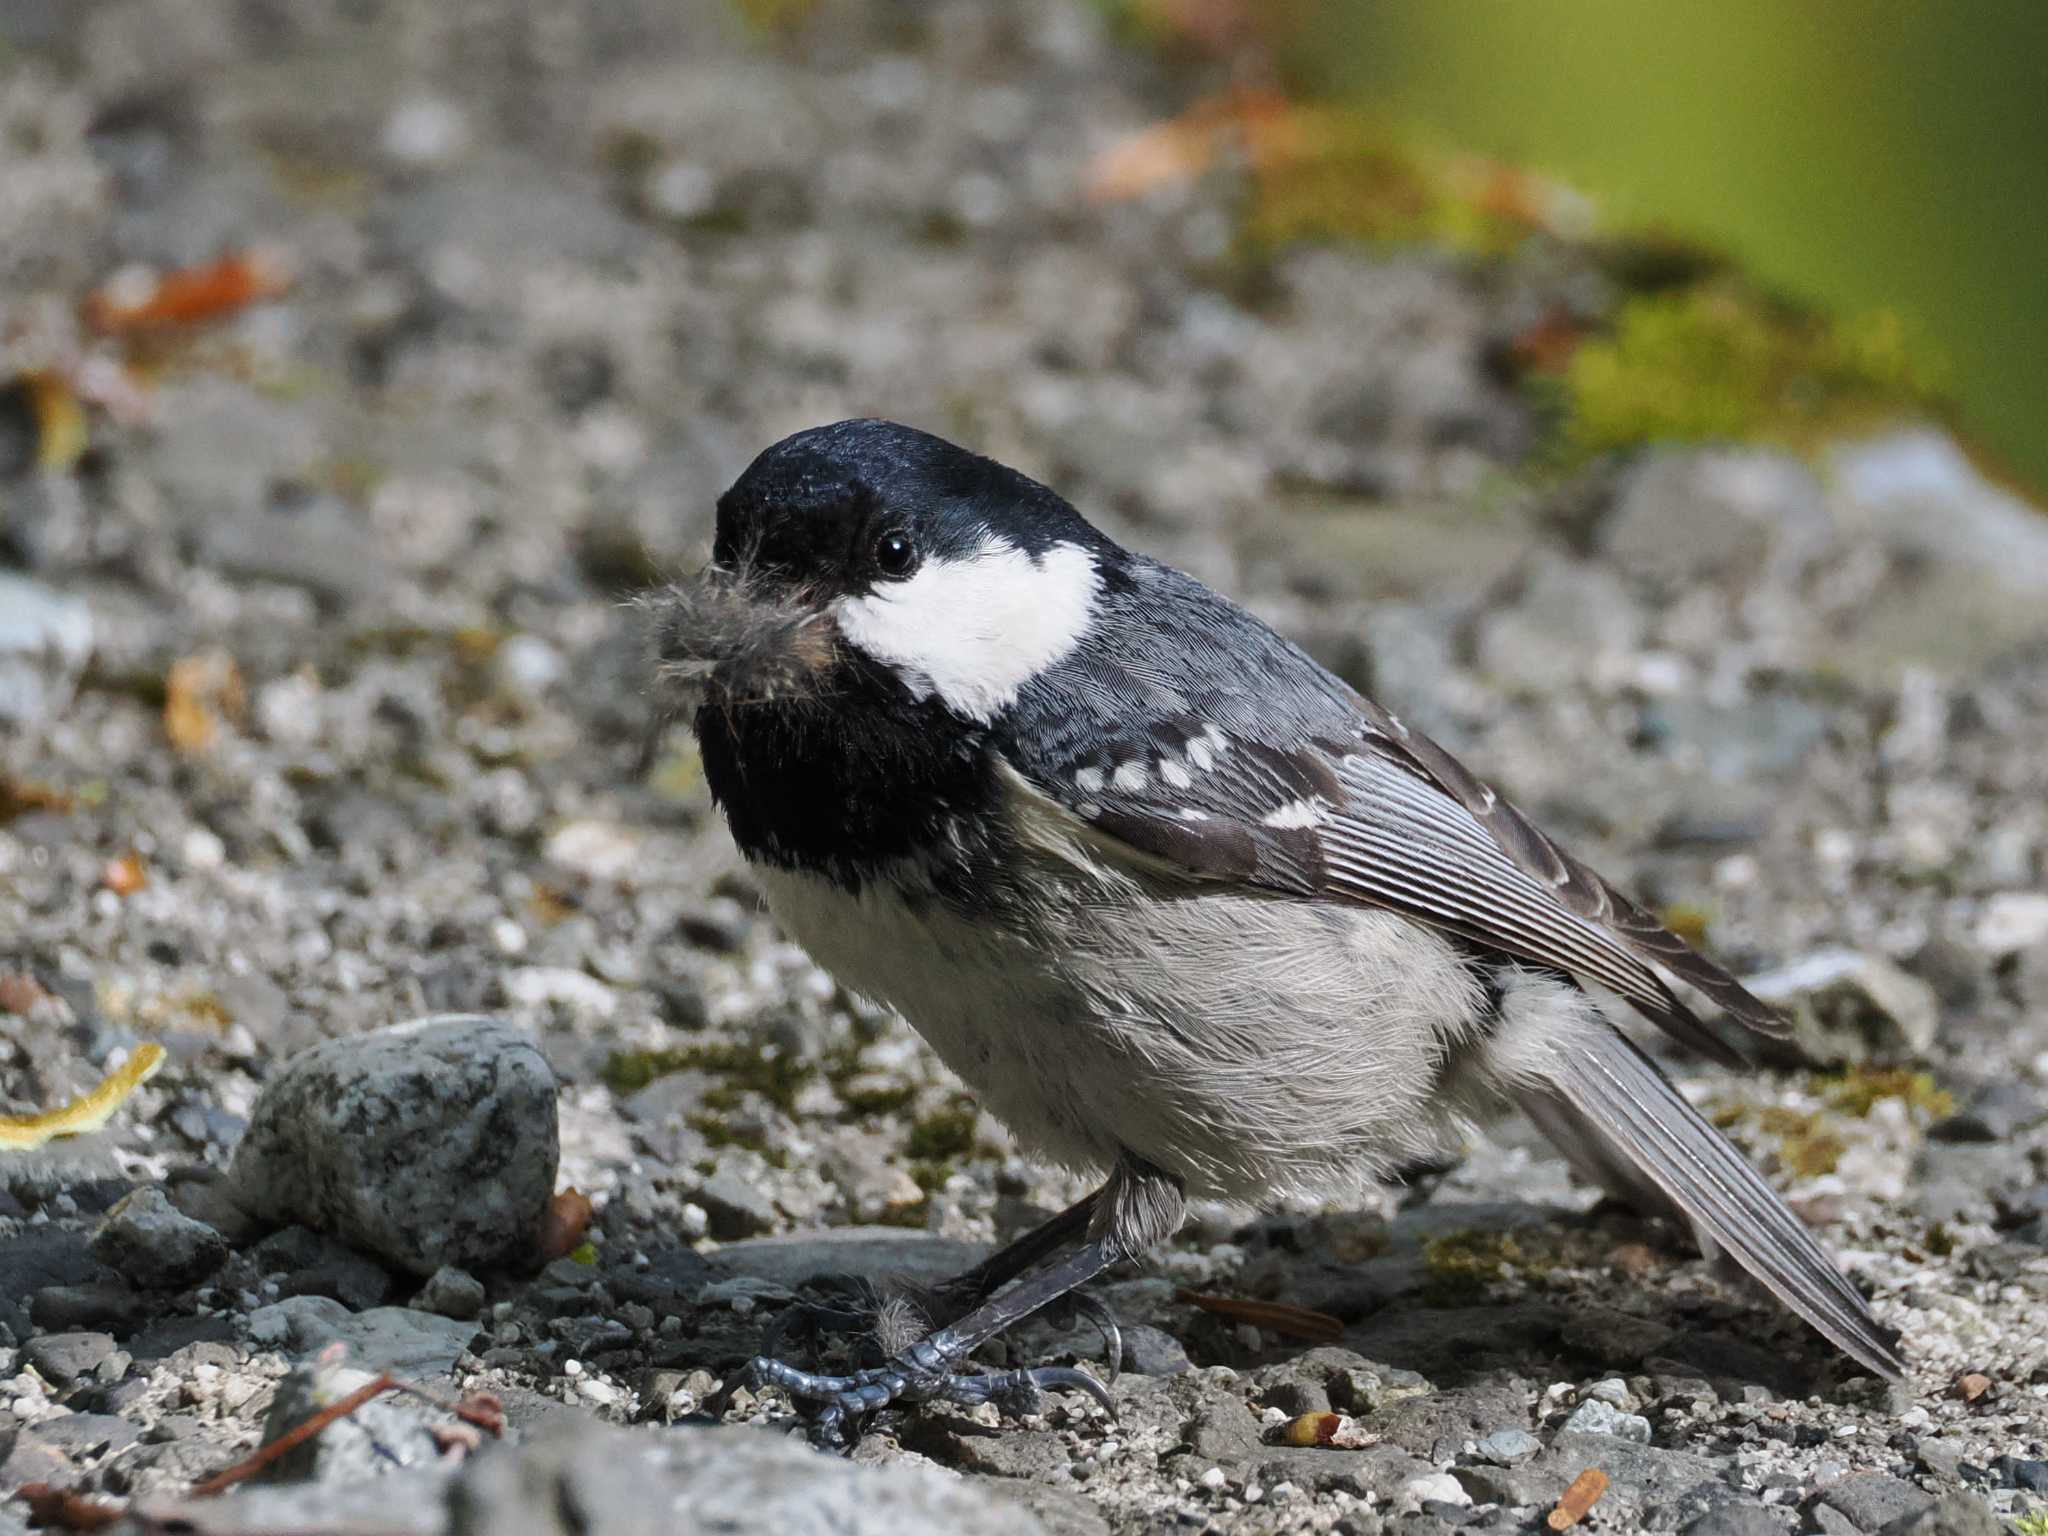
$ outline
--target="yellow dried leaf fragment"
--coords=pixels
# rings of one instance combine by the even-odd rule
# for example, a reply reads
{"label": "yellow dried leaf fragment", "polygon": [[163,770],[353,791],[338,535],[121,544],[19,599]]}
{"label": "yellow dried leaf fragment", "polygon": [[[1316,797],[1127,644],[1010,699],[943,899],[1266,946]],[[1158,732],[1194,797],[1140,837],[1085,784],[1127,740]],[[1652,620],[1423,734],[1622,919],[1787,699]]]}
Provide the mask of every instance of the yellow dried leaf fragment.
{"label": "yellow dried leaf fragment", "polygon": [[33,1150],[60,1136],[87,1134],[102,1128],[128,1098],[163,1065],[166,1055],[162,1046],[152,1042],[138,1045],[124,1064],[90,1091],[53,1110],[30,1116],[0,1116],[0,1150]]}

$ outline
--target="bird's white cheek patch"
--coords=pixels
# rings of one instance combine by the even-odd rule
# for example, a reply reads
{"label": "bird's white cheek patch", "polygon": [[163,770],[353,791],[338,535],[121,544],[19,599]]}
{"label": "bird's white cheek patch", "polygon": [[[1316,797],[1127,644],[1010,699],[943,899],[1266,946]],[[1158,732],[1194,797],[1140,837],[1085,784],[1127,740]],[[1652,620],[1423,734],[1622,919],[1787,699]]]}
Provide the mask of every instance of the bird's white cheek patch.
{"label": "bird's white cheek patch", "polygon": [[1024,683],[1071,652],[1085,631],[1101,585],[1092,555],[1076,545],[1057,544],[1039,558],[999,540],[967,560],[929,560],[907,580],[883,583],[866,595],[841,600],[834,608],[839,627],[848,642],[876,660],[896,669],[921,696],[934,694],[959,715],[986,722],[1015,700]]}

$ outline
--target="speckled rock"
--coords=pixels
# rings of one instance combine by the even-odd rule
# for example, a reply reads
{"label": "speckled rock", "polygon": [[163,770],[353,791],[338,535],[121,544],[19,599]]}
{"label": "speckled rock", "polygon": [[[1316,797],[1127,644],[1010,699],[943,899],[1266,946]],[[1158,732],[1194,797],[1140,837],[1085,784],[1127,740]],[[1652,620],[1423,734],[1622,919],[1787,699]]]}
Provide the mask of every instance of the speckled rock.
{"label": "speckled rock", "polygon": [[258,1349],[278,1350],[294,1356],[310,1356],[338,1343],[344,1347],[341,1363],[369,1371],[385,1370],[414,1379],[448,1371],[477,1331],[473,1324],[407,1308],[381,1307],[352,1315],[344,1305],[327,1297],[300,1296],[258,1308],[247,1316],[247,1340]]}
{"label": "speckled rock", "polygon": [[109,1212],[91,1241],[91,1253],[137,1286],[152,1289],[176,1289],[196,1282],[218,1270],[229,1254],[228,1242],[214,1228],[177,1210],[158,1186],[145,1186],[126,1197]]}
{"label": "speckled rock", "polygon": [[1784,967],[1748,978],[1745,983],[1755,995],[1786,1010],[1793,1019],[1796,1045],[1815,1062],[1832,1065],[1918,1060],[1934,1045],[1940,1018],[1938,998],[1930,985],[1880,957],[1840,948],[1816,951]]}
{"label": "speckled rock", "polygon": [[[270,1481],[360,1481],[404,1468],[431,1466],[440,1453],[430,1426],[433,1412],[415,1397],[388,1393],[367,1402],[271,1463],[263,1475]],[[267,1445],[279,1439],[310,1417],[373,1380],[375,1372],[343,1364],[346,1349],[332,1346],[299,1365],[279,1384],[264,1424],[262,1443]]]}
{"label": "speckled rock", "polygon": [[742,1429],[693,1429],[637,1434],[582,1424],[522,1448],[497,1450],[481,1458],[452,1491],[450,1536],[564,1536],[597,1530],[608,1536],[654,1536],[684,1527],[704,1531],[773,1530],[785,1536],[950,1536],[969,1530],[980,1536],[1040,1536],[1045,1528],[1028,1511],[995,1493],[930,1468],[857,1466],[822,1455],[784,1437]]}
{"label": "speckled rock", "polygon": [[234,1198],[253,1214],[279,1223],[297,1222],[332,1233],[424,1278],[447,1263],[474,1270],[532,1261],[541,1218],[554,1187],[559,1148],[554,1074],[526,1034],[490,1016],[456,1015],[428,1019],[318,1045],[288,1060],[258,1100],[230,1171]]}
{"label": "speckled rock", "polygon": [[1881,1536],[2002,1536],[2005,1527],[1993,1511],[1981,1500],[1969,1494],[1951,1493],[1925,1508],[1890,1521],[1881,1528]]}

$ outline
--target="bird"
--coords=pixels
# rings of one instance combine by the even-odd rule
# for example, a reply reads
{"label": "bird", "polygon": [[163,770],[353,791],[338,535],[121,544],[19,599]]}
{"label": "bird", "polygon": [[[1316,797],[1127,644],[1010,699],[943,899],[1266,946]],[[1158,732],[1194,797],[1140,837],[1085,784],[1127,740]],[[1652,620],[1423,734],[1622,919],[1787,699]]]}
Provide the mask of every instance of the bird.
{"label": "bird", "polygon": [[[1733,1041],[1783,1038],[1784,1018],[1552,839],[1441,746],[1202,581],[1110,539],[1047,485],[932,434],[880,419],[853,419],[798,432],[763,451],[718,500],[710,565],[651,600],[657,675],[691,717],[708,787],[774,918],[841,985],[897,1010],[1030,1154],[1101,1180],[1092,1193],[960,1280],[952,1293],[966,1313],[868,1368],[830,1376],[763,1352],[747,1373],[801,1403],[817,1443],[843,1446],[882,1407],[933,1400],[1030,1408],[1047,1389],[1108,1393],[1072,1366],[974,1371],[969,1356],[1015,1322],[1173,1236],[1196,1197],[1256,1208],[1286,1197],[1353,1199],[1474,1122],[1519,1107],[1584,1177],[1646,1212],[1672,1217],[1873,1374],[1902,1378],[1897,1341],[1800,1220],[1614,1021],[1626,1009],[1726,1067],[1746,1064]],[[1674,982],[1720,1011],[1710,1026]]]}

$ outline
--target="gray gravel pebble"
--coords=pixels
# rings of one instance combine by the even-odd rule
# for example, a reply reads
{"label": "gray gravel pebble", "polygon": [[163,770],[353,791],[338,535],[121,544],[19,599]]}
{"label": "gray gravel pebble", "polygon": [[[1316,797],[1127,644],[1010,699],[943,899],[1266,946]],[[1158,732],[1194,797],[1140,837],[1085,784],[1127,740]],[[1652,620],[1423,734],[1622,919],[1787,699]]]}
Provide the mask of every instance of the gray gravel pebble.
{"label": "gray gravel pebble", "polygon": [[455,1319],[468,1320],[476,1318],[482,1309],[486,1296],[485,1286],[475,1277],[456,1267],[444,1265],[431,1276],[415,1298],[413,1304],[416,1309]]}
{"label": "gray gravel pebble", "polygon": [[1647,1445],[1651,1438],[1651,1427],[1648,1420],[1639,1415],[1627,1413],[1598,1398],[1589,1398],[1572,1411],[1561,1427],[1564,1433],[1606,1435]]}
{"label": "gray gravel pebble", "polygon": [[970,1529],[979,1536],[1040,1536],[1044,1529],[1029,1512],[998,1494],[929,1468],[853,1466],[778,1436],[742,1429],[683,1429],[635,1435],[585,1424],[565,1428],[515,1454],[499,1450],[480,1459],[453,1488],[449,1536],[576,1536],[599,1529],[611,1536],[659,1536],[673,1529],[681,1511],[693,1528],[709,1531],[773,1530],[786,1536],[955,1536]]}
{"label": "gray gravel pebble", "polygon": [[92,612],[85,601],[26,578],[0,571],[0,724],[19,726],[37,723],[61,710],[70,698],[74,684],[92,652],[95,631]]}
{"label": "gray gravel pebble", "polygon": [[109,1334],[97,1332],[43,1333],[30,1340],[23,1350],[23,1358],[47,1380],[56,1386],[66,1386],[95,1370],[115,1352],[115,1341]]}
{"label": "gray gravel pebble", "polygon": [[555,1076],[525,1033],[487,1016],[442,1016],[323,1043],[288,1060],[259,1097],[230,1171],[234,1196],[249,1212],[277,1222],[294,1221],[329,1231],[425,1278],[445,1263],[475,1269],[533,1258],[542,1216],[553,1191],[559,1151]]}
{"label": "gray gravel pebble", "polygon": [[227,1241],[215,1229],[176,1210],[159,1187],[145,1186],[126,1197],[109,1212],[92,1238],[92,1254],[138,1286],[147,1289],[177,1289],[211,1276],[225,1261],[229,1251]]}

